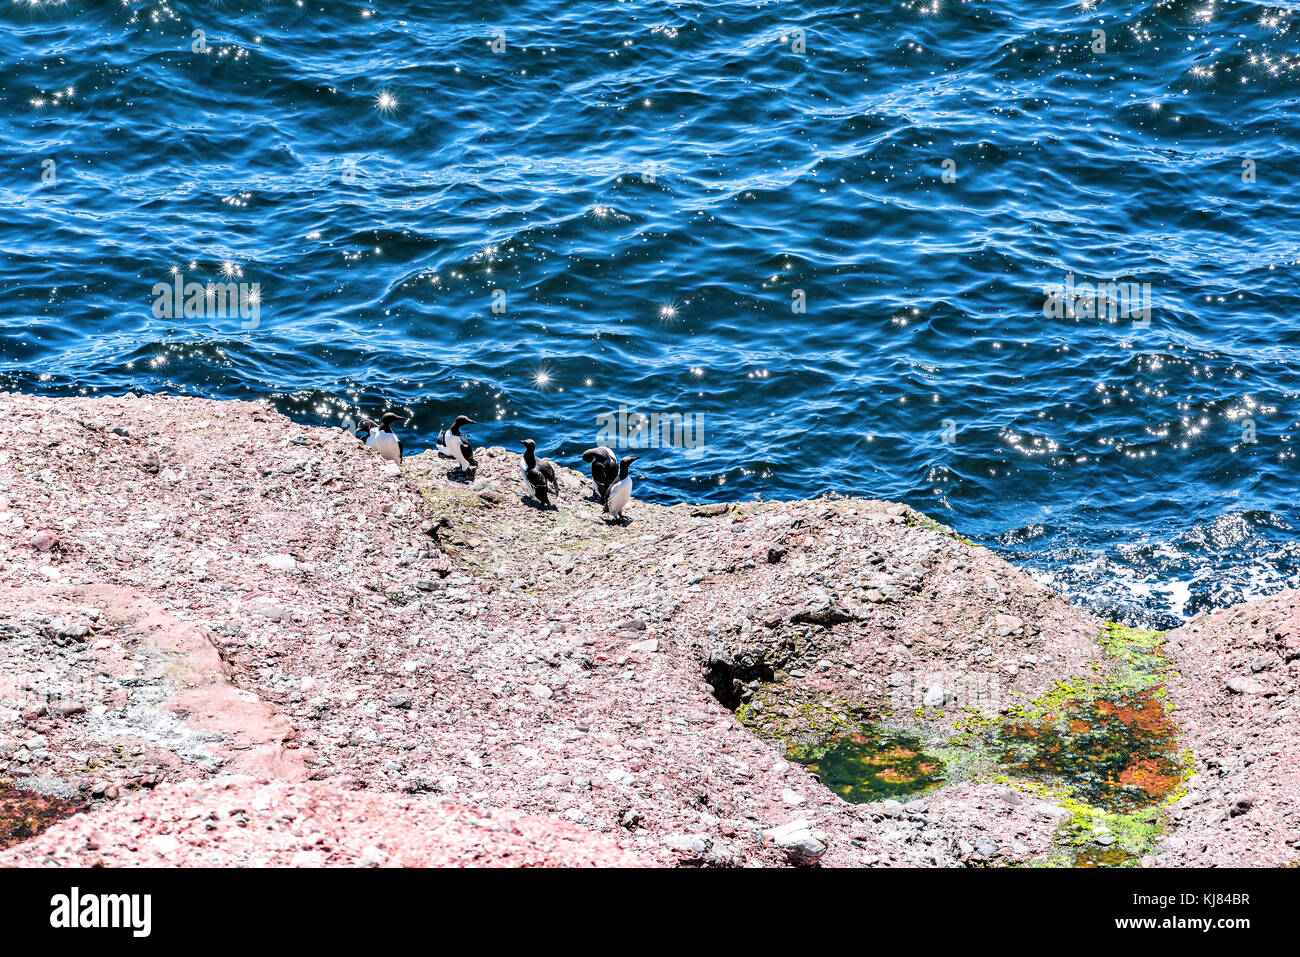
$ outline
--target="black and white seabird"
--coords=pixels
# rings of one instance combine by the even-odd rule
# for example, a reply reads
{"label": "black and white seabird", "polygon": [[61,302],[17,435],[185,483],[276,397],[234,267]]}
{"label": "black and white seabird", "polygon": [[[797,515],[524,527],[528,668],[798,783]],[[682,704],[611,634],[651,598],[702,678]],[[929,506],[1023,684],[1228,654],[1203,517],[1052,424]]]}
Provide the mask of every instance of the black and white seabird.
{"label": "black and white seabird", "polygon": [[618,479],[609,489],[604,514],[611,516],[616,520],[621,520],[623,511],[629,503],[633,488],[633,483],[629,473],[630,464],[638,459],[634,456],[625,456],[620,460]]}
{"label": "black and white seabird", "polygon": [[467,438],[459,432],[463,426],[478,424],[464,415],[458,415],[451,427],[438,435],[437,452],[457,461],[457,471],[471,471],[477,468],[478,464],[474,457],[472,447]]}
{"label": "black and white seabird", "polygon": [[[359,432],[366,433],[364,440],[367,447],[375,449],[386,459],[400,464],[403,457],[403,443],[392,429],[393,422],[402,420],[406,417],[393,412],[386,412],[378,424],[366,417],[359,423]],[[363,437],[358,433],[358,438]]]}
{"label": "black and white seabird", "polygon": [[535,452],[535,441],[527,438],[523,443],[525,450],[520,467],[526,489],[541,505],[549,505],[548,486],[558,495],[558,480],[552,464],[548,459],[537,459]]}
{"label": "black and white seabird", "polygon": [[602,507],[606,507],[610,487],[619,479],[619,463],[612,450],[604,446],[599,446],[585,451],[582,455],[583,461],[590,464],[594,487]]}

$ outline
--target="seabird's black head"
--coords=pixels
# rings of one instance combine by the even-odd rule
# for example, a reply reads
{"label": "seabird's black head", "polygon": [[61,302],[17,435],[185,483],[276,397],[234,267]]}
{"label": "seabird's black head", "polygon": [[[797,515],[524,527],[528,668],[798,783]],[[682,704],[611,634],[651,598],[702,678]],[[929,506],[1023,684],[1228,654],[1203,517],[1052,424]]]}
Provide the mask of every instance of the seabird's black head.
{"label": "seabird's black head", "polygon": [[358,431],[371,431],[379,427],[377,425],[372,419],[365,418],[360,421],[358,427]]}
{"label": "seabird's black head", "polygon": [[453,429],[457,429],[464,426],[478,424],[467,416],[462,414],[457,416],[453,424]]}
{"label": "seabird's black head", "polygon": [[631,464],[636,461],[639,457],[633,456],[624,456],[620,462],[620,478],[626,478]]}
{"label": "seabird's black head", "polygon": [[393,422],[402,421],[407,417],[394,412],[387,412],[382,416],[380,428],[385,431],[391,431],[391,426]]}
{"label": "seabird's black head", "polygon": [[535,440],[529,439],[525,439],[522,443],[526,450],[530,452],[535,451],[535,447],[536,445]]}

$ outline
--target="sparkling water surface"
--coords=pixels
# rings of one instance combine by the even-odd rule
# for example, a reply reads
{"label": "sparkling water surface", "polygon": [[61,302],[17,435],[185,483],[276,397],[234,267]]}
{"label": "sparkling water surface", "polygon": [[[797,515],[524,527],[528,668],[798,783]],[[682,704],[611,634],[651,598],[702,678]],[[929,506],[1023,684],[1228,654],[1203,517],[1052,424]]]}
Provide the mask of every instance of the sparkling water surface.
{"label": "sparkling water surface", "polygon": [[[1109,617],[1158,624],[1300,583],[1294,444],[1298,417],[1300,10],[1290,3],[1089,0],[695,2],[102,2],[5,0],[0,10],[0,388],[64,395],[145,391],[265,399],[301,421],[337,424],[392,407],[410,413],[407,445],[426,448],[459,411],[475,417],[474,443],[515,445],[525,435],[566,465],[594,441],[602,413],[690,415],[702,446],[643,450],[637,495],[657,502],[860,495],[903,500],[982,542]],[[257,284],[257,315],[155,315],[155,284],[185,281]],[[1149,291],[1149,315],[1045,314],[1046,286],[1119,280]]]}

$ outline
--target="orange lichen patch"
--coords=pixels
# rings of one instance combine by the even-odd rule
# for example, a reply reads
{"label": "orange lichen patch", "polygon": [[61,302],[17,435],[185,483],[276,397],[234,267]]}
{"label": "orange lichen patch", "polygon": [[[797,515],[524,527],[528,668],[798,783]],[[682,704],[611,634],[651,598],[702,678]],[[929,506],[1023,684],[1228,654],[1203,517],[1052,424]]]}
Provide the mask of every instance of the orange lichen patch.
{"label": "orange lichen patch", "polygon": [[1036,719],[1004,730],[1000,737],[1006,748],[1001,760],[1014,772],[1063,780],[1076,788],[1083,799],[1114,811],[1152,805],[1176,788],[1181,776],[1173,753],[1175,729],[1167,711],[1152,689],[1138,692],[1121,692],[1088,701],[1075,701],[1061,710],[1062,718],[1046,727]]}
{"label": "orange lichen patch", "polygon": [[896,784],[911,780],[913,776],[904,773],[892,767],[885,767],[878,773],[878,777],[887,782],[892,784]]}
{"label": "orange lichen patch", "polygon": [[1010,737],[1029,739],[1039,738],[1040,732],[1029,726],[1025,725],[1018,725],[1007,730],[1006,735]]}
{"label": "orange lichen patch", "polygon": [[1120,783],[1127,786],[1140,787],[1154,798],[1162,797],[1172,792],[1178,784],[1180,779],[1176,768],[1167,761],[1160,758],[1135,759],[1119,776]]}
{"label": "orange lichen patch", "polygon": [[1173,729],[1165,709],[1149,692],[1119,702],[1099,701],[1096,709],[1103,714],[1113,716],[1127,726],[1151,733],[1164,734],[1172,733]]}
{"label": "orange lichen patch", "polygon": [[15,788],[0,781],[0,850],[12,846],[35,836],[61,820],[87,808],[83,804]]}
{"label": "orange lichen patch", "polygon": [[896,747],[884,752],[882,756],[886,758],[905,759],[909,759],[916,756],[917,752],[906,748]]}

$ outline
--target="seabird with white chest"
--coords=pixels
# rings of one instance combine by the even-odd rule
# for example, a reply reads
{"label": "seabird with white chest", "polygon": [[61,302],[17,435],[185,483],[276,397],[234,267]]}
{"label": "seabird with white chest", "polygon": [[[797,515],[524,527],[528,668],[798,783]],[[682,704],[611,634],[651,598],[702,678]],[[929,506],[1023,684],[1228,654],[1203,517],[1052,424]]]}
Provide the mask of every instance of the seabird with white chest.
{"label": "seabird with white chest", "polygon": [[631,498],[633,483],[629,473],[630,465],[639,457],[631,456],[625,456],[620,460],[618,479],[609,489],[604,514],[610,516],[616,520],[622,520],[622,515]]}
{"label": "seabird with white chest", "polygon": [[525,488],[529,494],[544,506],[549,505],[548,486],[558,495],[558,481],[553,465],[548,459],[537,459],[535,452],[536,442],[527,438],[523,443],[525,450],[520,466]]}
{"label": "seabird with white chest", "polygon": [[603,508],[607,504],[609,489],[619,479],[619,461],[609,447],[599,446],[587,450],[582,455],[583,461],[590,464],[594,488]]}
{"label": "seabird with white chest", "polygon": [[463,414],[457,416],[451,427],[438,435],[437,452],[456,461],[458,471],[473,471],[479,465],[473,454],[473,449],[467,438],[460,431],[463,426],[478,424],[473,420]]}
{"label": "seabird with white chest", "polygon": [[[376,449],[383,458],[400,464],[403,457],[403,444],[400,438],[392,429],[392,422],[401,421],[407,417],[393,412],[387,412],[382,417],[379,424],[368,418],[363,419],[359,424],[359,433],[365,433],[363,441],[368,448]],[[362,438],[362,434],[358,434],[358,438]]]}

